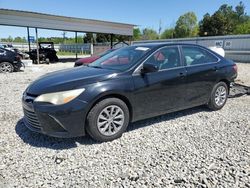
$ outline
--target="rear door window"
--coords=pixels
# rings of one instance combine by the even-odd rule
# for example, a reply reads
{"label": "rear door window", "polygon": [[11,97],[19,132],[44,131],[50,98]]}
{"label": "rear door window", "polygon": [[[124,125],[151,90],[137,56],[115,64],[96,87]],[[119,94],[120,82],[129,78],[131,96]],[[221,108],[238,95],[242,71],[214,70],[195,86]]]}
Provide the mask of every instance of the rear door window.
{"label": "rear door window", "polygon": [[218,61],[218,58],[207,51],[201,48],[197,47],[189,47],[186,46],[182,47],[182,49],[185,63],[187,66],[198,65],[206,64],[210,63],[214,63]]}

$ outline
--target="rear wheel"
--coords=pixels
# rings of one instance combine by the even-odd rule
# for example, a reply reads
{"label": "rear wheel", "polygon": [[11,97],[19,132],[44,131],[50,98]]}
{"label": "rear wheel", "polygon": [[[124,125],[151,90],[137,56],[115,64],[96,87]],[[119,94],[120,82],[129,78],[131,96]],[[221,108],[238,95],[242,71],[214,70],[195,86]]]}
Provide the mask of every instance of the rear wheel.
{"label": "rear wheel", "polygon": [[56,54],[55,58],[55,62],[58,62],[59,60],[58,56]]}
{"label": "rear wheel", "polygon": [[110,141],[120,137],[126,129],[128,125],[129,121],[129,111],[127,106],[122,100],[115,98],[108,98],[101,101],[94,106],[89,113],[87,119],[87,125],[86,127],[89,134],[94,140],[101,141]]}
{"label": "rear wheel", "polygon": [[214,87],[212,91],[208,105],[209,108],[213,110],[218,110],[222,108],[225,104],[227,100],[228,94],[228,87],[226,83],[224,82],[220,82],[218,83],[217,83]]}
{"label": "rear wheel", "polygon": [[37,59],[33,59],[35,60],[32,60],[33,65],[34,64],[38,64],[38,63]]}
{"label": "rear wheel", "polygon": [[46,64],[50,64],[51,60],[48,58],[45,59]]}
{"label": "rear wheel", "polygon": [[11,63],[7,62],[1,62],[0,65],[0,72],[3,73],[10,73],[14,71],[14,67]]}

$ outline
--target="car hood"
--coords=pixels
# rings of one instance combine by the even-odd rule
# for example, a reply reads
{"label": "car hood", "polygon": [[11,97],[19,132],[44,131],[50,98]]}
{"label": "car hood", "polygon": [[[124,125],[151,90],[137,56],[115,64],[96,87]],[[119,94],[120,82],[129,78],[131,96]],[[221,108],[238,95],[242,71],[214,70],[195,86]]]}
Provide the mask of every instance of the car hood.
{"label": "car hood", "polygon": [[29,94],[38,96],[39,95],[46,93],[56,92],[70,90],[82,87],[85,85],[109,79],[113,77],[117,71],[113,70],[103,69],[89,67],[85,66],[87,67],[83,67],[67,69],[47,74],[39,78],[35,81],[27,88],[26,92]]}

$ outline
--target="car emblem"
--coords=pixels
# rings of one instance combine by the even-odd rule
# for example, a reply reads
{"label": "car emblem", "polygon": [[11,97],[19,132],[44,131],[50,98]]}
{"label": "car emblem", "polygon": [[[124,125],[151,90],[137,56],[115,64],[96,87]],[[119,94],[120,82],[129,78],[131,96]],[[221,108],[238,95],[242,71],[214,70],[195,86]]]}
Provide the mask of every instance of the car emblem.
{"label": "car emblem", "polygon": [[22,96],[24,97],[24,101],[29,104],[32,104],[34,100],[34,97],[28,96],[26,93]]}

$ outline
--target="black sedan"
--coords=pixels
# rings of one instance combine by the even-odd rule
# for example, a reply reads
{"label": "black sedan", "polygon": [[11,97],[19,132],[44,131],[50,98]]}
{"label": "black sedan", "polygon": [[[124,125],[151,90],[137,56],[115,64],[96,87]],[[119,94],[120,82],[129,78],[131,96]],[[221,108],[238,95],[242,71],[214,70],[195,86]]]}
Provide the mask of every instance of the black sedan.
{"label": "black sedan", "polygon": [[212,51],[202,46],[187,44],[146,44],[144,45],[130,46],[116,50],[102,57],[89,65],[56,72],[45,75],[34,82],[26,89],[23,95],[24,123],[31,130],[55,137],[71,137],[82,136],[87,133],[94,139],[100,141],[109,141],[120,137],[127,127],[129,123],[143,119],[156,116],[205,104],[212,110],[219,110],[225,105],[229,91],[230,85],[237,76],[237,66],[231,61],[224,58]]}
{"label": "black sedan", "polygon": [[12,51],[0,47],[0,73],[10,73],[15,71],[15,72],[19,71],[22,66],[24,66],[19,55],[16,53]]}

